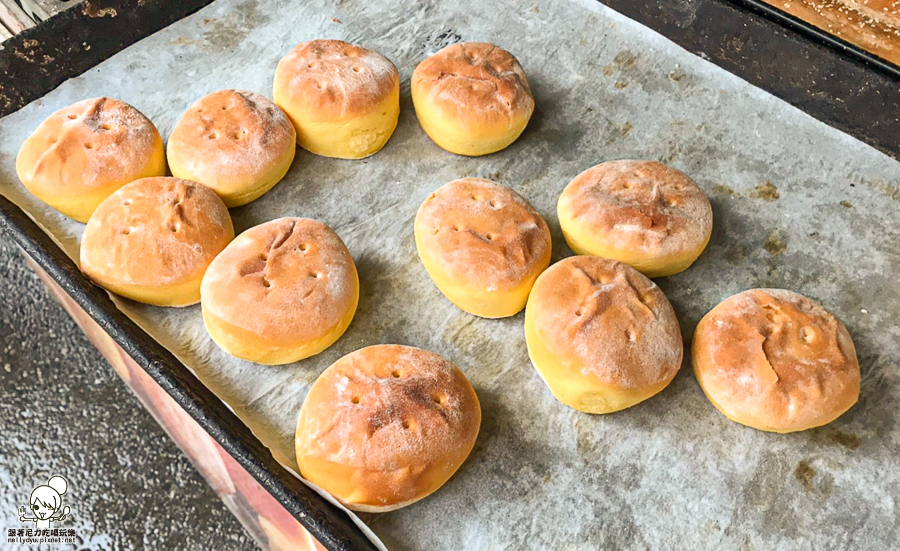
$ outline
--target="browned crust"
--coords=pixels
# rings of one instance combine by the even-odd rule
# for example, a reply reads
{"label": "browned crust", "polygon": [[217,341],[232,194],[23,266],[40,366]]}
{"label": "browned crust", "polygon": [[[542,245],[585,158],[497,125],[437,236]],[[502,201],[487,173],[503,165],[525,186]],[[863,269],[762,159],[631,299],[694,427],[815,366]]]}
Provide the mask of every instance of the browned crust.
{"label": "browned crust", "polygon": [[124,186],[104,200],[94,212],[85,228],[81,244],[80,261],[82,270],[97,281],[121,285],[153,286],[178,284],[199,278],[216,255],[226,246],[233,235],[232,222],[224,203],[211,189],[191,181],[168,177],[142,178]]}
{"label": "browned crust", "polygon": [[511,189],[489,180],[477,178],[464,178],[447,183],[431,194],[420,207],[416,219],[419,242],[423,249],[420,253],[436,260],[445,274],[470,287],[502,290],[514,288],[546,266],[550,254],[551,238],[548,226],[539,213],[522,197]]}
{"label": "browned crust", "polygon": [[63,194],[71,196],[83,192],[90,192],[117,182],[127,183],[146,170],[156,147],[161,147],[162,142],[158,131],[149,119],[132,106],[109,97],[100,97],[81,101],[55,112],[43,122],[23,144],[17,156],[16,167],[19,177],[27,187],[39,195]]}
{"label": "browned crust", "polygon": [[654,161],[630,160],[617,160],[599,164],[582,172],[567,185],[559,199],[559,210],[569,214],[573,221],[586,226],[618,249],[639,250],[650,256],[666,256],[703,248],[712,230],[712,210],[708,198],[692,179],[679,170]]}
{"label": "browned crust", "polygon": [[900,67],[900,3],[894,0],[764,0],[774,7],[798,17],[827,32],[854,44]]}
{"label": "browned crust", "polygon": [[711,400],[731,418],[758,428],[781,431],[800,430],[830,422],[855,403],[859,395],[860,371],[853,343],[844,325],[820,305],[798,293],[777,289],[752,289],[727,298],[710,311],[697,326],[692,347],[694,368],[700,383]]}
{"label": "browned crust", "polygon": [[280,218],[251,228],[240,234],[213,261],[203,279],[201,289],[203,309],[222,321],[273,343],[288,345],[315,340],[337,327],[350,309],[355,308],[358,292],[358,283],[356,269],[350,254],[340,237],[328,226],[318,221],[300,218]]}
{"label": "browned crust", "polygon": [[524,116],[529,118],[534,109],[534,101],[526,75],[518,61],[512,54],[496,45],[487,43],[465,42],[450,45],[424,60],[416,68],[411,78],[411,86],[418,89],[419,93],[449,118],[472,124],[493,124],[506,121],[510,124]]}
{"label": "browned crust", "polygon": [[[354,492],[359,492],[368,504],[386,506],[412,501],[433,491],[447,480],[465,459],[474,445],[480,427],[481,413],[478,398],[465,376],[454,364],[437,354],[412,347],[396,345],[378,345],[361,349],[345,356],[324,371],[311,388],[304,402],[296,432],[296,446],[301,469],[308,458],[315,465],[329,464],[337,472],[354,474]],[[332,489],[339,497],[346,498],[348,480],[328,480],[329,473],[306,471],[304,475],[327,490]]]}
{"label": "browned crust", "polygon": [[254,181],[270,170],[272,165],[281,162],[295,147],[296,138],[295,129],[283,111],[270,100],[257,93],[238,90],[221,90],[202,97],[185,112],[176,124],[168,140],[169,163],[189,168],[191,174],[202,182],[211,185],[224,182],[231,183]]}
{"label": "browned crust", "polygon": [[319,39],[300,44],[280,60],[276,68],[274,83],[276,99],[294,115],[294,110],[299,109],[312,121],[330,121],[350,118],[368,113],[386,100],[399,85],[399,73],[395,65],[382,54],[344,41]]}
{"label": "browned crust", "polygon": [[576,256],[564,259],[547,269],[537,280],[530,296],[528,306],[534,329],[543,339],[543,346],[556,357],[567,359],[563,363],[607,386],[623,390],[643,389],[656,387],[671,380],[680,368],[683,354],[683,346],[679,324],[670,303],[657,285],[636,270],[620,262],[599,257]]}

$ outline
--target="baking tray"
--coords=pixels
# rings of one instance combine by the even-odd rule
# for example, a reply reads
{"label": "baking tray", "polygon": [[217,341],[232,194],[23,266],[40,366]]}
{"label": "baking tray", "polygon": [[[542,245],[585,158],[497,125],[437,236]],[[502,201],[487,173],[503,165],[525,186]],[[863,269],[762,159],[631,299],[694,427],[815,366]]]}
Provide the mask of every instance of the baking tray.
{"label": "baking tray", "polygon": [[[324,501],[283,471],[253,435],[238,419],[165,349],[158,345],[124,316],[105,294],[84,281],[71,261],[27,216],[5,201],[1,206],[5,228],[12,232],[17,241],[102,325],[157,381],[231,453],[323,543],[330,548],[359,548],[366,542],[348,539],[360,535],[339,510],[323,505]],[[592,534],[587,543],[618,541],[622,547],[640,547],[639,541],[627,541],[628,529],[634,529],[633,524],[617,525],[613,522],[608,533],[620,539],[606,540],[601,533]],[[858,436],[820,431],[811,436],[849,448],[859,444]],[[889,350],[885,358],[864,357],[869,373],[880,373],[885,363],[896,359],[894,350]],[[77,13],[86,14],[107,14],[118,5],[120,11],[130,7],[114,3],[102,5],[93,4]],[[777,259],[764,257],[763,267],[771,281],[785,281],[775,274],[781,266]],[[776,256],[784,244],[777,235],[767,237],[767,251]],[[37,60],[41,41],[31,37],[39,44],[28,47],[23,43],[10,45],[20,53],[26,48]],[[749,22],[759,24],[744,13],[736,12],[738,19],[722,20],[723,25]],[[807,470],[802,470],[812,490],[820,491],[821,480],[809,475]],[[739,245],[728,253],[736,263],[748,255]],[[541,529],[533,524],[522,533],[533,535]],[[884,194],[891,196],[892,182],[883,182]],[[383,515],[377,522],[388,525],[394,517]],[[683,372],[677,380],[682,390],[687,383]],[[8,98],[9,85],[4,81],[0,91]],[[831,61],[843,67],[844,59],[835,56]],[[872,73],[869,82],[879,82],[881,77]],[[758,233],[758,228],[744,228],[748,234]],[[688,41],[697,38],[687,34],[678,38]],[[563,254],[558,248],[553,258],[559,259]],[[722,188],[721,193],[728,195],[727,186],[719,184]],[[851,62],[847,67],[853,70],[861,70]],[[452,542],[444,542],[448,547],[460,547]],[[870,188],[865,182],[859,181],[860,187]],[[503,180],[502,172],[493,177]],[[723,198],[718,196],[714,201],[722,202]],[[54,78],[51,74],[47,79],[51,83]],[[675,155],[676,150],[663,155]],[[765,489],[769,481],[759,487]],[[863,140],[872,135],[861,135]],[[135,14],[141,9],[134,6]],[[672,80],[680,77],[676,72]],[[619,130],[624,136],[628,131]],[[888,399],[895,398],[888,392]],[[770,28],[762,24],[761,29]],[[771,36],[763,35],[769,41]],[[56,39],[48,36],[50,42]],[[404,107],[409,108],[408,100]]]}
{"label": "baking tray", "polygon": [[766,17],[787,28],[803,34],[813,40],[836,50],[840,53],[860,61],[883,72],[892,78],[900,80],[900,67],[838,36],[827,32],[804,20],[761,0],[731,0],[736,4],[747,8]]}

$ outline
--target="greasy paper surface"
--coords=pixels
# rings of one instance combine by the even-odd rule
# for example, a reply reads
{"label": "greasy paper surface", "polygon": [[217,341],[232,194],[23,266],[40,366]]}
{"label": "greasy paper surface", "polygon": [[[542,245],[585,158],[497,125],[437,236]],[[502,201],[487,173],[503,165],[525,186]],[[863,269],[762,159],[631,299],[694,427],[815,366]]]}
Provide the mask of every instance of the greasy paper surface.
{"label": "greasy paper surface", "polygon": [[[430,498],[398,512],[361,516],[391,549],[798,548],[887,548],[900,537],[895,507],[900,495],[900,438],[898,434],[900,343],[900,255],[900,163],[811,118],[616,13],[589,1],[330,2],[221,0],[146,39],[0,122],[0,189],[49,230],[75,259],[82,227],[41,204],[17,183],[14,156],[25,137],[51,112],[83,98],[110,95],[138,107],[167,136],[181,112],[202,95],[223,88],[249,89],[270,96],[275,63],[297,43],[322,36],[346,39],[380,51],[396,62],[403,80],[400,124],[382,153],[361,161],[333,160],[300,151],[287,177],[262,199],[232,211],[237,231],[280,216],[305,216],[329,223],[346,242],[358,266],[361,282],[360,308],[347,334],[323,354],[296,364],[271,368],[234,359],[218,349],[205,332],[199,306],[168,310],[119,301],[120,307],[181,358],[238,413],[283,462],[291,466],[294,425],[308,384],[335,359],[365,345],[400,342],[436,351],[458,364],[476,388],[483,408],[483,427],[474,451],[455,477]],[[647,158],[668,163],[692,175],[713,201],[715,231],[707,251],[688,272],[658,281],[680,317],[685,342],[701,316],[725,296],[753,287],[786,287],[817,299],[845,322],[855,341],[864,373],[860,403],[831,426],[792,435],[765,434],[727,421],[702,395],[687,362],[668,390],[634,408],[604,417],[578,413],[556,402],[528,361],[520,315],[504,320],[483,320],[460,311],[438,293],[416,256],[412,222],[420,201],[445,182],[464,176],[490,177],[519,191],[544,215],[553,233],[554,261],[569,255],[555,215],[555,200],[571,177],[598,162],[617,158]],[[458,39],[492,41],[514,52],[528,73],[538,107],[524,135],[504,152],[480,158],[457,157],[435,147],[418,127],[409,97],[408,78],[418,60]]]}

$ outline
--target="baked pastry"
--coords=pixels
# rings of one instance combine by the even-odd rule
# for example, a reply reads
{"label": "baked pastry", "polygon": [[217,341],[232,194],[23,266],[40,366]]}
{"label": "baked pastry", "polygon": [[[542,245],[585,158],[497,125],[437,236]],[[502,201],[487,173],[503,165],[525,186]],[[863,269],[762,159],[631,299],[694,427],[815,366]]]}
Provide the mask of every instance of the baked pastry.
{"label": "baked pastry", "polygon": [[314,220],[298,218],[280,218],[251,228],[240,234],[214,260],[204,276],[201,287],[201,301],[204,321],[211,338],[226,352],[239,358],[269,365],[291,363],[319,353],[335,342],[347,329],[356,311],[359,295],[358,275],[349,251],[335,232],[325,224]]}
{"label": "baked pastry", "polygon": [[896,66],[900,65],[900,11],[896,0],[833,0],[826,2],[819,0],[795,0],[788,2],[781,0],[763,0],[768,4],[799,19],[813,25],[839,39],[853,44],[886,60]]}
{"label": "baked pastry", "polygon": [[683,348],[679,325],[672,307],[659,287],[633,268],[614,260],[588,256],[568,257],[552,266],[537,279],[526,306],[525,335],[531,361],[557,399],[575,409],[589,413],[609,413],[632,406],[660,392],[671,382],[681,365]]}
{"label": "baked pastry", "polygon": [[299,45],[279,61],[275,72],[273,96],[276,104],[287,113],[296,129],[298,143],[305,149],[323,156],[350,159],[358,159],[374,154],[384,146],[396,127],[399,116],[399,73],[393,63],[382,54],[339,40],[313,40]]}
{"label": "baked pastry", "polygon": [[269,190],[285,176],[294,158],[296,146],[296,134],[291,122],[280,108],[262,95],[252,92],[236,90],[221,90],[202,97],[185,112],[176,124],[167,142],[167,156],[172,175],[201,183],[215,190],[229,208],[244,205],[256,199]]}
{"label": "baked pastry", "polygon": [[524,307],[535,279],[550,264],[551,240],[548,226],[538,212],[522,197],[510,189],[489,180],[474,178],[466,178],[447,183],[435,191],[422,203],[415,220],[415,237],[418,254],[434,283],[449,300],[465,311],[483,317],[494,318],[512,316]]}
{"label": "baked pastry", "polygon": [[201,279],[208,266],[234,237],[232,222],[227,209],[219,197],[210,189],[195,182],[169,177],[151,177],[137,180],[120,188],[101,203],[93,213],[85,228],[81,243],[80,256],[81,270],[97,284],[112,292],[139,302],[161,306],[185,306],[199,302]]}
{"label": "baked pastry", "polygon": [[558,201],[558,218],[565,239],[574,252],[619,260],[637,269],[648,277],[661,277],[675,274],[688,268],[705,249],[712,231],[712,211],[708,198],[688,176],[674,168],[652,161],[620,160],[602,163],[579,174],[565,188]]}
{"label": "baked pastry", "polygon": [[456,154],[471,156],[485,155],[504,149],[516,140],[525,128],[534,110],[534,101],[527,78],[517,59],[509,52],[493,44],[470,42],[450,45],[420,63],[411,77],[411,93],[417,117],[424,131],[439,147]]}
{"label": "baked pastry", "polygon": [[140,178],[165,175],[166,165],[163,144],[159,133],[151,121],[132,106],[107,96],[81,101],[51,114],[23,143],[16,159],[16,171],[24,186],[40,200],[69,217],[85,223],[100,203],[123,185]]}
{"label": "baked pastry", "polygon": [[851,337],[842,323],[817,303],[795,292],[778,289],[752,289],[727,298],[706,314],[697,326],[692,343],[692,363],[699,384],[713,405],[731,420],[760,430],[783,433],[804,430],[830,423],[849,409],[858,399],[860,387],[860,369]]}
{"label": "baked pastry", "polygon": [[300,471],[304,478],[324,489],[351,510],[369,512],[385,512],[406,506],[427,496],[438,489],[455,473],[474,447],[481,423],[480,405],[474,390],[462,372],[449,361],[434,353],[412,347],[396,345],[378,345],[364,348],[344,356],[324,371],[311,387],[302,406],[296,432],[296,454]]}

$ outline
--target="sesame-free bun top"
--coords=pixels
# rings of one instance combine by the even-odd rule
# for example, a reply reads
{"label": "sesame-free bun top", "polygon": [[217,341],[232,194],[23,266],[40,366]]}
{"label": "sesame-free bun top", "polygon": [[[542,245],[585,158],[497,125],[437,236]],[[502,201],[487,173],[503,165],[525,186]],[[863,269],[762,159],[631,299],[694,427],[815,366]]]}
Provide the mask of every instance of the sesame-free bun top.
{"label": "sesame-free bun top", "polygon": [[364,158],[377,152],[387,143],[396,128],[400,112],[399,97],[399,73],[391,61],[379,53],[340,40],[314,40],[299,45],[284,57],[276,67],[273,89],[274,102],[285,110],[296,130],[297,141],[300,146],[313,153],[333,158],[354,159]]}
{"label": "sesame-free bun top", "polygon": [[681,365],[683,350],[680,328],[673,309],[659,287],[635,269],[615,260],[588,256],[574,256],[556,263],[541,274],[531,292],[526,310],[526,339],[533,364],[559,399],[574,408],[593,413],[604,413],[628,407],[661,391],[674,377]]}
{"label": "sesame-free bun top", "polygon": [[329,122],[357,117],[368,113],[387,99],[399,86],[399,73],[395,65],[385,56],[377,52],[339,40],[318,39],[300,44],[279,61],[275,71],[274,92],[277,103],[286,107],[289,114],[295,111],[301,112],[304,120],[312,122]]}
{"label": "sesame-free bun top", "polygon": [[95,208],[108,196],[122,186],[139,178],[165,175],[166,165],[162,141],[158,131],[149,119],[132,106],[109,97],[101,97],[81,101],[51,114],[23,143],[16,159],[16,172],[27,189],[42,201],[79,222],[86,222]]}
{"label": "sesame-free bun top", "polygon": [[725,299],[704,316],[696,328],[692,345],[692,363],[699,383],[713,404],[732,420],[762,430],[777,432],[789,432],[808,429],[831,422],[845,412],[857,401],[860,388],[860,371],[854,345],[844,325],[834,316],[814,301],[795,292],[778,289],[751,289]]}
{"label": "sesame-free bun top", "polygon": [[307,479],[323,488],[353,510],[375,512],[389,511],[408,505],[432,493],[447,481],[464,461],[474,446],[481,422],[480,404],[474,390],[462,372],[448,360],[432,352],[401,345],[378,345],[360,349],[341,358],[322,373],[309,390],[302,407],[296,431],[296,452],[301,473]]}
{"label": "sesame-free bun top", "polygon": [[281,109],[262,95],[252,92],[237,90],[221,90],[202,97],[185,112],[176,124],[167,142],[167,155],[173,175],[197,181],[215,190],[230,208],[246,204],[272,188],[286,173],[294,157],[296,138],[294,127]]}
{"label": "sesame-free bun top", "polygon": [[482,300],[474,300],[472,305],[460,304],[467,311],[489,317],[512,315],[522,309],[534,279],[550,264],[551,240],[548,226],[538,212],[522,197],[511,189],[489,180],[478,178],[464,178],[447,183],[436,190],[422,203],[415,220],[415,234],[418,252],[431,276],[448,296],[445,287],[462,288],[481,291],[487,295],[514,292],[513,303],[508,308],[492,309]]}
{"label": "sesame-free bun top", "polygon": [[199,285],[206,268],[234,236],[231,218],[220,198],[210,189],[195,182],[169,177],[154,177],[137,180],[120,188],[99,205],[86,225],[81,243],[80,260],[82,272],[105,288],[138,301],[161,305],[179,306],[196,303],[199,299]]}
{"label": "sesame-free bun top", "polygon": [[355,312],[359,295],[357,272],[350,253],[338,235],[324,223],[304,218],[280,218],[253,227],[240,234],[215,259],[204,276],[201,288],[203,315],[210,333],[219,345],[234,356],[266,364],[289,363],[317,353],[331,345],[347,328]]}
{"label": "sesame-free bun top", "polygon": [[524,71],[515,57],[504,49],[489,43],[468,42],[450,45],[424,60],[416,67],[411,78],[411,93],[417,117],[424,131],[438,146],[453,153],[472,156],[483,155],[499,151],[514,142],[525,128],[534,110],[534,100]]}
{"label": "sesame-free bun top", "polygon": [[619,160],[602,163],[586,170],[574,178],[565,188],[558,201],[558,214],[566,241],[576,253],[614,258],[636,268],[649,277],[670,275],[686,269],[705,248],[712,231],[712,211],[708,198],[693,180],[679,170],[654,161]]}

